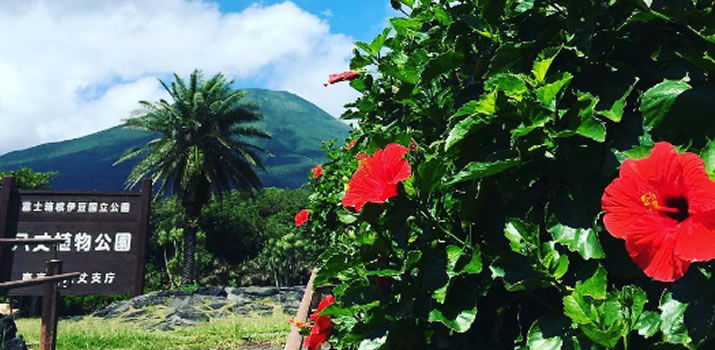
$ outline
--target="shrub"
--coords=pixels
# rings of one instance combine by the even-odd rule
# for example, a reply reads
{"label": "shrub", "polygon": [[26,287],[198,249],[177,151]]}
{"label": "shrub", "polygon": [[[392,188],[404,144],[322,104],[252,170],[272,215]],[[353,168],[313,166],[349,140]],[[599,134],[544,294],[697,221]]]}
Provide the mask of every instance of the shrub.
{"label": "shrub", "polygon": [[[330,248],[321,258],[317,285],[333,284],[337,302],[324,311],[334,321],[331,345],[338,349],[471,349],[477,344],[486,349],[582,349],[711,348],[715,315],[715,284],[710,263],[694,263],[683,277],[670,284],[653,280],[629,258],[624,242],[605,231],[600,199],[626,159],[647,157],[656,141],[666,141],[701,156],[711,177],[715,168],[715,111],[715,14],[712,1],[619,0],[547,1],[521,0],[448,1],[392,0],[406,16],[390,19],[390,27],[369,43],[357,42],[350,68],[359,74],[349,84],[361,94],[342,117],[358,120],[359,127],[352,132],[354,146],[333,145],[321,176],[311,181],[308,222],[297,230],[325,240]],[[365,158],[358,153],[372,155],[394,142],[412,149],[406,155],[412,174],[385,203],[367,203],[359,212],[340,205],[348,183]]]}

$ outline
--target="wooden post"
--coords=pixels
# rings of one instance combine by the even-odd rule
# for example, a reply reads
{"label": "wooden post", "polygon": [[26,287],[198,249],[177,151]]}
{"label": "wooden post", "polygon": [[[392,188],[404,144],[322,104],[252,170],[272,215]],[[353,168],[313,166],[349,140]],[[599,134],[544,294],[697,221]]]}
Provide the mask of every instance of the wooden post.
{"label": "wooden post", "polygon": [[[59,298],[57,282],[46,282],[43,299],[41,332],[40,337],[40,350],[55,350],[56,344],[57,331]],[[62,273],[62,262],[58,260],[48,260],[46,275],[49,276],[57,275]]]}
{"label": "wooden post", "polygon": [[[301,302],[295,318],[296,321],[306,321],[307,319],[313,297],[313,285],[317,270],[314,269],[311,274],[310,278],[308,282]],[[299,328],[293,325],[285,345],[284,350],[299,350],[301,346],[302,342],[301,336],[299,332]]]}
{"label": "wooden post", "polygon": [[[11,200],[16,191],[16,182],[14,177],[2,177],[2,188],[0,191],[0,239],[5,238],[14,238],[14,234],[12,225],[12,205]],[[5,281],[9,281],[12,267],[13,255],[11,247],[7,246],[7,247],[0,246],[0,282]]]}
{"label": "wooden post", "polygon": [[151,179],[147,178],[142,181],[141,194],[141,201],[140,199],[142,213],[140,224],[139,222],[140,237],[145,237],[139,241],[138,254],[137,258],[139,262],[137,265],[135,285],[133,287],[133,296],[140,296],[143,292],[145,268],[145,261],[146,249],[149,233],[149,219],[151,207],[152,193],[153,186]]}

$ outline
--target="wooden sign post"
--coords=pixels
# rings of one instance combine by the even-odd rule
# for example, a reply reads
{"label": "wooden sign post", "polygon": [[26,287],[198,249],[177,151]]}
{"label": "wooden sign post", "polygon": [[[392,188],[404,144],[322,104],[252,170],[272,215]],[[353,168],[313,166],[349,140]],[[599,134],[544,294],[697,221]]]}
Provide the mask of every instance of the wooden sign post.
{"label": "wooden sign post", "polygon": [[[10,271],[3,271],[6,275],[0,275],[0,280],[29,280],[45,276],[45,262],[56,258],[63,262],[65,271],[80,271],[80,276],[72,281],[72,288],[59,291],[63,295],[96,295],[121,294],[140,295],[143,289],[144,265],[151,195],[151,181],[144,180],[141,192],[78,192],[56,191],[17,191],[11,196],[8,219],[9,228],[4,236],[9,238],[62,239],[55,253],[46,245],[15,245],[5,250],[0,258],[12,256]],[[7,294],[12,296],[43,295],[44,289],[40,286],[13,289]]]}
{"label": "wooden sign post", "polygon": [[[13,177],[5,177],[0,192],[0,295],[9,290],[8,295],[43,295],[42,320],[40,350],[54,350],[56,342],[59,299],[60,295],[142,294],[144,279],[144,265],[152,185],[150,180],[144,180],[140,193],[123,192],[18,191]],[[77,272],[63,273],[63,269]]]}

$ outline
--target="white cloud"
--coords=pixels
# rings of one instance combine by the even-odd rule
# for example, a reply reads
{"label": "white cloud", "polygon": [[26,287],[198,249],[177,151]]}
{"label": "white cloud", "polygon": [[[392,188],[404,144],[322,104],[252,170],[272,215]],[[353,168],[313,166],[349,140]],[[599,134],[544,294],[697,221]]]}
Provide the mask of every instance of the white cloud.
{"label": "white cloud", "polygon": [[267,88],[287,90],[306,98],[337,117],[342,111],[342,105],[357,96],[346,84],[323,88],[328,74],[346,69],[352,48],[351,37],[330,32],[328,23],[288,2],[270,6],[253,5],[238,13],[221,13],[214,3],[185,0],[110,0],[106,1],[86,0],[13,0],[0,2],[0,82],[0,153],[46,142],[80,136],[116,125],[138,106],[138,99],[153,100],[164,96],[155,78],[173,72],[186,76],[195,68],[203,69],[209,74],[221,71],[231,78],[264,81]]}

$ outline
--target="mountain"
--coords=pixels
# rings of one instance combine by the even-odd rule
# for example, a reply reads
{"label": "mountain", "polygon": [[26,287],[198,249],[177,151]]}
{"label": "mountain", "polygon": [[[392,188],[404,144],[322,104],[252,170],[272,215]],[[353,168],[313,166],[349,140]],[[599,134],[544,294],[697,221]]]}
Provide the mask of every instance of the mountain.
{"label": "mountain", "polygon": [[[333,139],[344,140],[350,128],[313,104],[289,92],[258,89],[246,89],[247,95],[242,101],[256,104],[264,118],[258,125],[268,131],[274,137],[268,140],[252,139],[250,141],[268,150],[271,155],[263,157],[268,172],[260,173],[265,186],[296,188],[306,182],[310,168],[323,161],[325,153],[320,147],[322,141]],[[116,166],[111,165],[129,149],[144,144],[153,138],[151,134],[118,126],[86,136],[66,141],[44,144],[23,150],[11,152],[0,156],[0,170],[16,170],[22,167],[28,167],[38,171],[58,171],[59,173],[51,182],[52,188],[60,190],[121,190],[127,175],[138,160],[131,160]]]}

